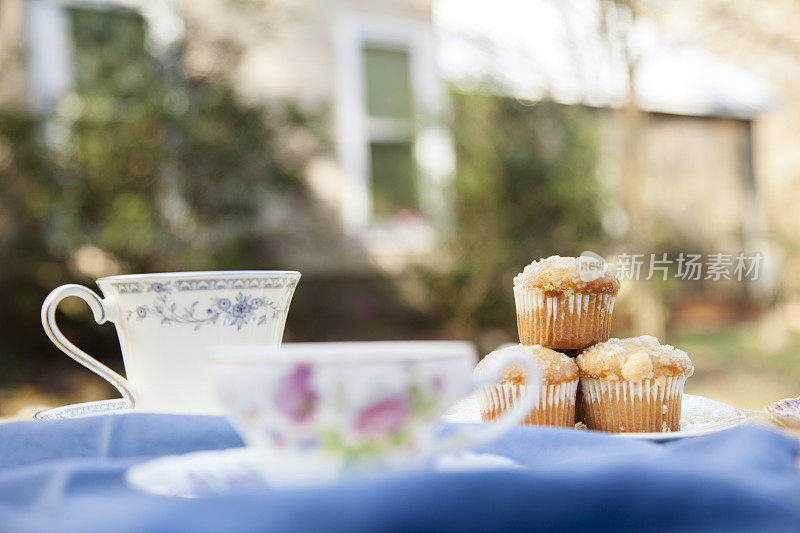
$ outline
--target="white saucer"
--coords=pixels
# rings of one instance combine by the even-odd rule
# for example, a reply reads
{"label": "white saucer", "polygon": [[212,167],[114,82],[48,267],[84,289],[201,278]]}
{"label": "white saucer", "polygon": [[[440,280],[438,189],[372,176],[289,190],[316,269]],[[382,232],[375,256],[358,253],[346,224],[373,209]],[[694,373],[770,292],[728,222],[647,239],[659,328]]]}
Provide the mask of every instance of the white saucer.
{"label": "white saucer", "polygon": [[[728,404],[716,401],[703,396],[684,394],[682,403],[681,422],[681,431],[672,432],[630,433],[613,433],[613,435],[621,438],[665,441],[706,435],[739,425],[744,421],[745,416],[742,411]],[[464,399],[452,407],[443,417],[443,421],[455,423],[481,423],[481,419],[477,399],[473,396]]]}
{"label": "white saucer", "polygon": [[[329,482],[334,479],[318,479],[313,472],[313,465],[297,463],[288,465],[277,462],[272,466],[282,470],[272,482],[268,481],[260,474],[258,457],[251,448],[232,448],[224,450],[201,451],[180,455],[165,456],[133,466],[126,471],[125,480],[129,486],[142,492],[159,495],[192,498],[207,496],[222,495],[251,490],[268,490],[272,488],[292,486],[297,487]],[[435,464],[435,471],[473,471],[523,468],[519,464],[508,458],[496,455],[466,452],[439,457]]]}
{"label": "white saucer", "polygon": [[128,404],[124,399],[119,398],[117,399],[94,401],[62,406],[41,411],[33,415],[34,420],[48,420],[78,418],[97,415],[117,414],[130,411]]}

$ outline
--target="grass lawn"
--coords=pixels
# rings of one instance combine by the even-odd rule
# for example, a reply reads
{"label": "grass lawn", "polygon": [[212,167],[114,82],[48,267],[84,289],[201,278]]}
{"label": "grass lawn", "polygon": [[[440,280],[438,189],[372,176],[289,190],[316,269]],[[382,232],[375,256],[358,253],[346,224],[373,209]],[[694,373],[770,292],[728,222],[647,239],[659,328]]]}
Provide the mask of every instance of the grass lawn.
{"label": "grass lawn", "polygon": [[711,330],[675,332],[669,339],[670,343],[688,352],[696,367],[695,375],[687,381],[686,392],[703,395],[744,408],[762,409],[770,402],[788,397],[800,396],[800,334],[787,332],[767,325],[750,323],[733,325]]}

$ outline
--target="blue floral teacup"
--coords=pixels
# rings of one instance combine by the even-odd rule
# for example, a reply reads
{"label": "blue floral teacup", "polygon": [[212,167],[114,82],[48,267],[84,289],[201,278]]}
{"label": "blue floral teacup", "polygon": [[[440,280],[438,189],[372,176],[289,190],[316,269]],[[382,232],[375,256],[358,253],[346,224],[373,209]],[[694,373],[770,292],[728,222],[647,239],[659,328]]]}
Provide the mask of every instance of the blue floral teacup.
{"label": "blue floral teacup", "polygon": [[[472,377],[477,353],[470,342],[430,342],[297,343],[280,346],[216,347],[211,350],[210,365],[219,397],[247,444],[257,450],[266,480],[275,485],[299,484],[337,479],[344,473],[382,470],[423,464],[441,453],[458,451],[483,444],[498,437],[525,418],[538,399],[539,368],[523,353],[511,351],[486,376]],[[449,407],[478,387],[497,381],[503,370],[510,364],[522,366],[528,377],[527,395],[498,422],[481,426],[464,426],[444,437],[437,436],[435,431],[441,416]]]}
{"label": "blue floral teacup", "polygon": [[[147,411],[187,413],[218,413],[219,409],[202,360],[209,345],[224,344],[232,346],[262,345],[280,345],[288,309],[300,274],[292,271],[229,271],[225,272],[193,272],[127,275],[105,277],[96,280],[105,298],[80,285],[64,285],[51,292],[42,306],[42,323],[49,338],[64,352],[114,385],[134,409]],[[116,326],[125,367],[126,379],[74,346],[56,326],[55,311],[60,301],[70,296],[82,298],[90,307],[98,323],[113,322]]]}

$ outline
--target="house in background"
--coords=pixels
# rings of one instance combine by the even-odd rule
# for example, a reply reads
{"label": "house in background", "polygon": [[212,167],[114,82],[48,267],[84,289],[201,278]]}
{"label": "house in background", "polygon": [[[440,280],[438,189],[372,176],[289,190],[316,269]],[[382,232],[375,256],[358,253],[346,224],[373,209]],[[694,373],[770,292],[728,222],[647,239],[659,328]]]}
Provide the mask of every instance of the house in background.
{"label": "house in background", "polygon": [[579,103],[598,109],[602,120],[600,176],[613,191],[605,227],[613,235],[624,236],[628,224],[621,203],[621,166],[624,123],[619,110],[625,106],[629,87],[629,69],[634,69],[636,107],[645,112],[642,127],[640,175],[653,216],[675,233],[675,239],[696,250],[763,250],[765,234],[764,215],[758,195],[753,154],[753,120],[777,103],[773,89],[759,77],[696,46],[673,46],[665,42],[655,21],[644,18],[631,23],[624,14],[613,13],[613,8],[593,0],[533,1],[500,0],[489,3],[478,0],[441,0],[436,4],[435,23],[441,36],[440,61],[444,76],[459,90],[471,91],[475,81],[490,79],[496,92],[532,102],[547,97],[566,105]]}
{"label": "house in background", "polygon": [[[312,110],[330,109],[329,138],[336,140],[335,153],[311,161],[307,180],[322,200],[339,213],[343,232],[366,247],[376,259],[389,258],[387,265],[394,264],[394,259],[425,255],[435,248],[435,234],[431,222],[446,215],[443,190],[454,171],[454,156],[449,131],[443,125],[447,108],[446,89],[437,69],[430,1],[424,0],[392,0],[374,1],[344,0],[271,2],[107,0],[3,0],[2,23],[15,31],[4,32],[5,55],[16,60],[4,62],[5,77],[5,104],[25,105],[38,112],[51,111],[80,81],[80,46],[92,44],[73,41],[71,28],[87,10],[101,10],[135,25],[138,18],[148,31],[146,45],[154,55],[167,55],[169,48],[181,40],[183,47],[182,67],[195,74],[222,69],[231,78],[242,100],[254,103],[291,100]],[[219,43],[231,43],[242,50],[235,65],[218,55]]]}
{"label": "house in background", "polygon": [[[171,46],[183,42],[182,67],[196,74],[222,69],[233,81],[240,97],[249,103],[291,100],[310,109],[331,109],[328,132],[336,151],[310,160],[306,179],[319,198],[338,214],[342,230],[387,272],[398,273],[408,263],[436,260],[436,227],[450,217],[446,185],[457,170],[448,114],[448,90],[471,91],[488,83],[497,94],[533,101],[548,97],[566,105],[582,103],[599,109],[603,120],[601,176],[612,192],[605,224],[609,234],[622,236],[627,229],[619,176],[621,143],[616,113],[627,93],[627,67],[616,28],[602,28],[603,14],[596,0],[473,1],[469,0],[280,0],[203,0],[4,0],[0,6],[0,62],[3,80],[0,96],[6,105],[24,105],[37,112],[52,110],[81,81],[80,48],[91,44],[72,40],[71,28],[87,10],[100,10],[145,28],[148,52],[167,57]],[[775,101],[770,89],[762,81],[699,48],[672,49],[660,41],[656,25],[643,21],[635,28],[641,54],[637,59],[638,105],[647,112],[643,142],[642,171],[647,199],[657,216],[696,247],[734,251],[759,247],[765,236],[753,162],[752,120]],[[324,259],[308,268],[343,272],[353,265]],[[233,43],[242,51],[233,60],[221,54],[219,43]]]}

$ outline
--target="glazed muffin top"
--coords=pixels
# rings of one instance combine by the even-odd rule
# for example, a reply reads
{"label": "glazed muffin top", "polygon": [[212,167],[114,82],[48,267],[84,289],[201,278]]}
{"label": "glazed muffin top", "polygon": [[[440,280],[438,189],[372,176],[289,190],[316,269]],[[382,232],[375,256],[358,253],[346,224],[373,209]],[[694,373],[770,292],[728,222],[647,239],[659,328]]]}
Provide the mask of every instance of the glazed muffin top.
{"label": "glazed muffin top", "polygon": [[[478,363],[475,370],[476,375],[486,372],[488,368],[494,364],[493,362],[509,351],[516,351],[521,350],[529,355],[539,364],[542,381],[545,385],[556,384],[578,380],[578,367],[574,360],[564,354],[540,345],[527,346],[523,345],[514,345],[491,352]],[[524,371],[520,366],[511,364],[505,369],[501,383],[520,385],[525,384],[526,380]]]}
{"label": "glazed muffin top", "polygon": [[595,279],[588,281],[581,279],[578,268],[579,264],[578,258],[572,257],[551,256],[547,258],[534,261],[525,267],[523,272],[514,277],[514,286],[522,286],[526,288],[540,290],[549,295],[557,293],[606,294],[616,295],[620,287],[620,282],[611,266],[604,273]]}
{"label": "glazed muffin top", "polygon": [[663,345],[653,336],[645,335],[626,339],[613,338],[586,349],[576,358],[581,375],[596,379],[615,381],[621,380],[636,381],[653,378],[683,376],[690,376],[695,370],[687,353],[670,345]]}

